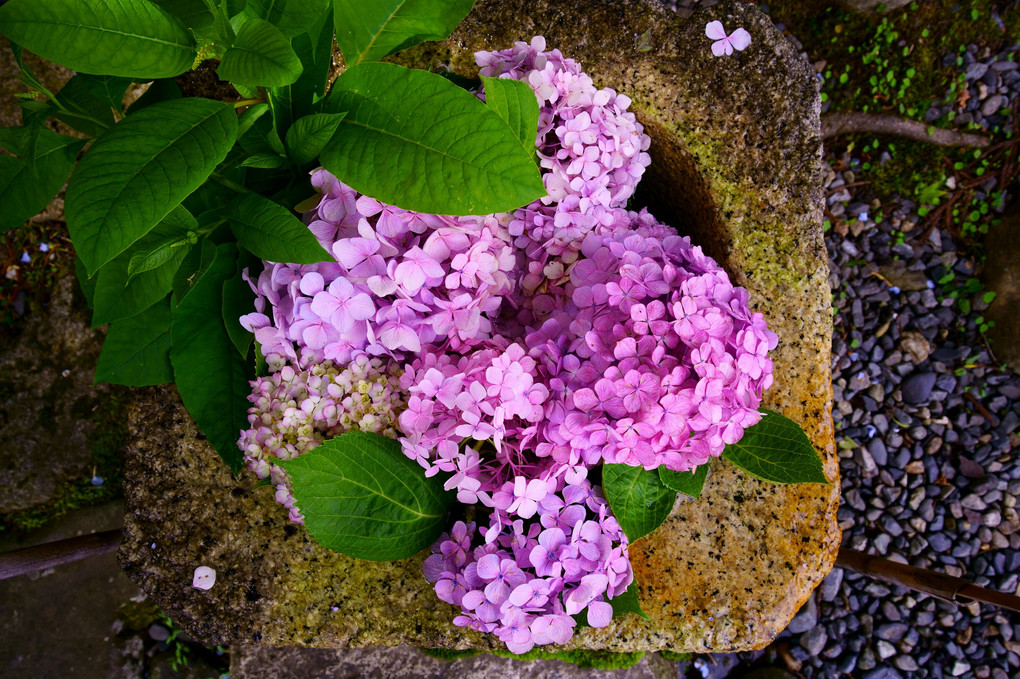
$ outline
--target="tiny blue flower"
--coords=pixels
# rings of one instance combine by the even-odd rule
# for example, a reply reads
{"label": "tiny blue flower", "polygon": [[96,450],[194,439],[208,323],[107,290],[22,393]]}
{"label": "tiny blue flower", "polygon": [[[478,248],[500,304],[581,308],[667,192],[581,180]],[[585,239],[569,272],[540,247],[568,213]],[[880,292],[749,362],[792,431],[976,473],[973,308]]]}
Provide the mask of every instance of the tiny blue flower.
{"label": "tiny blue flower", "polygon": [[867,435],[869,439],[873,438],[877,434],[877,430],[875,426],[869,424],[865,427]]}
{"label": "tiny blue flower", "polygon": [[891,286],[889,291],[893,294],[899,294],[901,291],[899,287],[895,286]]}
{"label": "tiny blue flower", "polygon": [[30,255],[26,252],[23,252],[22,257],[21,255],[20,261],[23,263],[29,263],[31,259]]}
{"label": "tiny blue flower", "polygon": [[858,219],[860,222],[864,222],[868,221],[868,213],[867,211],[863,211],[858,215]]}
{"label": "tiny blue flower", "polygon": [[49,244],[44,242],[39,244],[39,251],[46,253],[50,250]]}
{"label": "tiny blue flower", "polygon": [[930,280],[927,280],[926,282],[927,286],[929,289],[933,289],[935,286],[935,285],[934,281]]}
{"label": "tiny blue flower", "polygon": [[91,480],[91,485],[96,486],[102,486],[104,483],[104,479],[98,475],[94,475]]}

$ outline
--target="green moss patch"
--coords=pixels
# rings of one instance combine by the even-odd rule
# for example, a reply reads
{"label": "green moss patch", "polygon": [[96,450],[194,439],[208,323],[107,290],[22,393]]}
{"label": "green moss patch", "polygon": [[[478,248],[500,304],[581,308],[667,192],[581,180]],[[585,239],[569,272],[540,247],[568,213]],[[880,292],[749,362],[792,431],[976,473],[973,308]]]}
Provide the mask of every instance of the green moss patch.
{"label": "green moss patch", "polygon": [[[487,653],[520,661],[547,660],[557,660],[574,664],[583,669],[625,669],[636,665],[644,657],[644,652],[618,652],[587,650],[573,650],[554,652],[534,649],[524,654],[514,654],[508,651],[496,650]],[[424,648],[423,652],[431,657],[447,661],[473,657],[483,652],[476,650],[457,650]],[[679,656],[684,654],[673,654]]]}

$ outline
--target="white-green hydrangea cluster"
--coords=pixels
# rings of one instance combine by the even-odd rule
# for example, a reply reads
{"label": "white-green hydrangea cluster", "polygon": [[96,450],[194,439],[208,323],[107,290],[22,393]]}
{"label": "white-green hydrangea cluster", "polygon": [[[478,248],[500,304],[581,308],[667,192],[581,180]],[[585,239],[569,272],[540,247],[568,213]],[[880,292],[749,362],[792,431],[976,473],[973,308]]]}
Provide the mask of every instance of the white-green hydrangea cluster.
{"label": "white-green hydrangea cluster", "polygon": [[288,475],[275,461],[293,459],[331,438],[351,429],[380,434],[396,439],[399,435],[396,426],[398,414],[406,407],[406,395],[399,386],[400,366],[391,359],[360,355],[342,368],[329,361],[312,365],[302,371],[287,365],[276,365],[277,372],[251,382],[252,392],[248,398],[253,405],[248,411],[249,429],[243,431],[238,442],[247,463],[260,479],[269,478],[276,487],[276,499],[289,509],[291,522],[303,524],[303,518],[295,505]]}

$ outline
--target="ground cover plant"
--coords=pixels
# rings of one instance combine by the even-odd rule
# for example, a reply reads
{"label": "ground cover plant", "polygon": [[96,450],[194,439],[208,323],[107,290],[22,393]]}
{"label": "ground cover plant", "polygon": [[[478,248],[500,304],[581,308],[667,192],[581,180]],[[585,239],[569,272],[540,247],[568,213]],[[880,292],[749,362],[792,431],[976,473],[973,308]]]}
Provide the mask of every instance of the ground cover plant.
{"label": "ground cover plant", "polygon": [[[323,545],[359,559],[393,560],[434,547],[423,569],[441,599],[461,608],[453,623],[497,634],[513,653],[568,641],[577,625],[607,626],[614,615],[641,613],[626,548],[666,520],[679,492],[699,496],[711,457],[722,457],[766,482],[826,482],[819,457],[795,422],[758,407],[773,378],[768,352],[779,341],[725,272],[696,246],[646,212],[625,209],[648,161],[648,142],[624,95],[594,86],[581,67],[537,38],[505,50],[476,54],[481,77],[467,83],[377,60],[397,50],[449,34],[473,3],[244,2],[11,0],[0,9],[0,32],[10,38],[31,94],[23,99],[25,126],[0,131],[0,143],[15,156],[0,156],[5,228],[14,228],[41,208],[67,179],[66,215],[94,325],[110,324],[95,379],[132,386],[175,383],[187,408],[220,456],[236,473],[244,463],[275,486],[277,499]],[[235,89],[234,102],[184,95],[173,79],[208,59],[217,59],[216,74]],[[78,71],[61,91],[51,93],[23,66],[22,47]],[[721,59],[748,46],[749,33],[706,25],[707,49]],[[124,111],[120,105],[128,85],[151,81],[144,95]],[[329,84],[334,35],[345,57],[346,69]],[[84,137],[61,136],[43,126],[52,116]]]}

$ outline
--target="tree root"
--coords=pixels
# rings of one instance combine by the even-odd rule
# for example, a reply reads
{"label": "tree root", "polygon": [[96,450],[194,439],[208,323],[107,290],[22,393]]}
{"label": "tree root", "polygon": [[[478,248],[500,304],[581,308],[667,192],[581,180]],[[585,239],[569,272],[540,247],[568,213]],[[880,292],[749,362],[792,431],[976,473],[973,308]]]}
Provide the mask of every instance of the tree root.
{"label": "tree root", "polygon": [[821,120],[822,138],[827,139],[841,134],[854,133],[867,133],[893,135],[942,146],[961,146],[982,148],[988,146],[989,140],[983,136],[932,127],[924,123],[887,114],[876,114],[857,112],[849,113],[832,113],[824,115]]}

